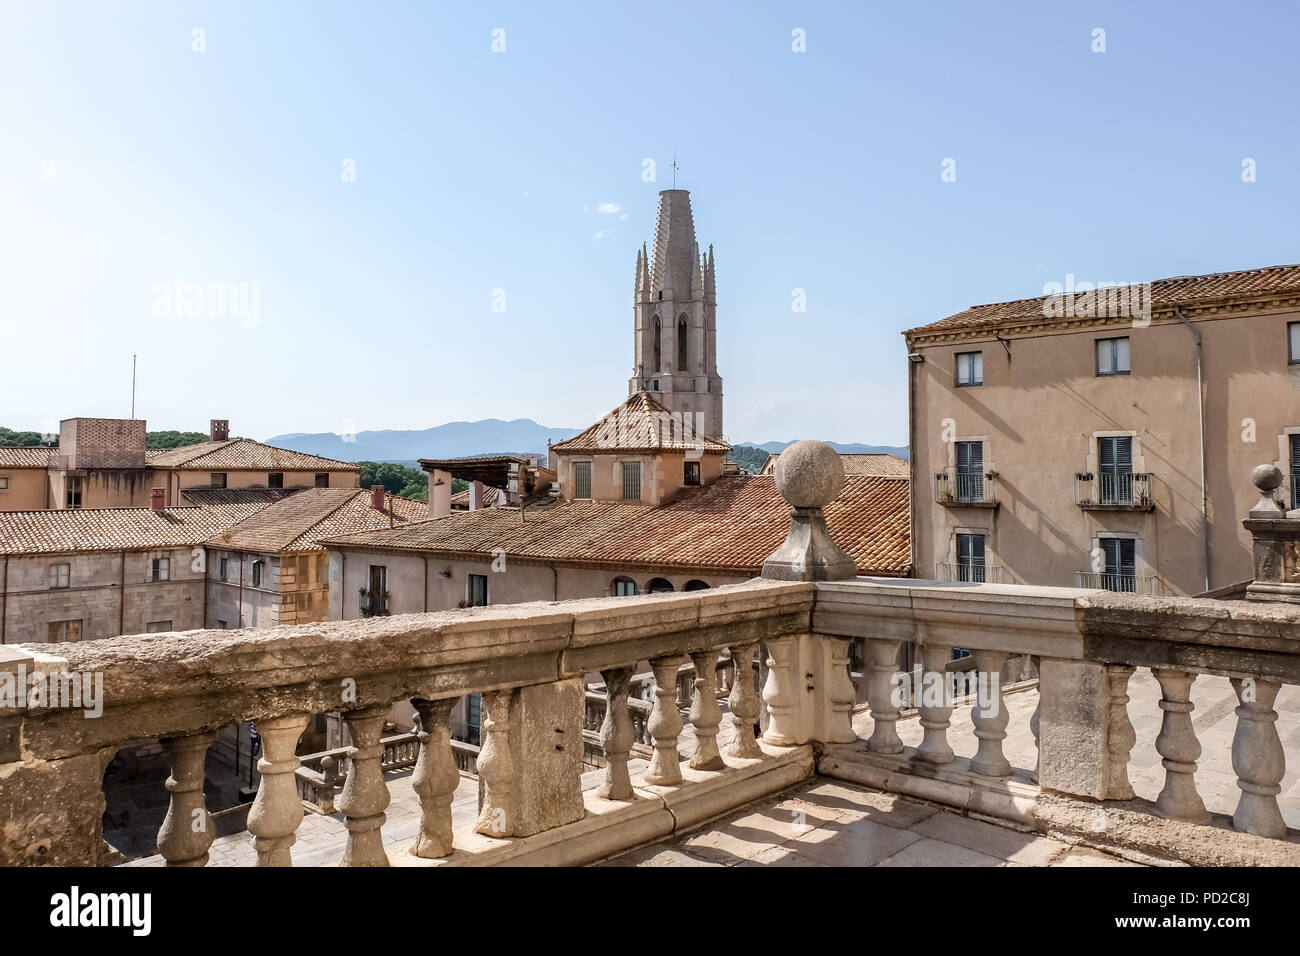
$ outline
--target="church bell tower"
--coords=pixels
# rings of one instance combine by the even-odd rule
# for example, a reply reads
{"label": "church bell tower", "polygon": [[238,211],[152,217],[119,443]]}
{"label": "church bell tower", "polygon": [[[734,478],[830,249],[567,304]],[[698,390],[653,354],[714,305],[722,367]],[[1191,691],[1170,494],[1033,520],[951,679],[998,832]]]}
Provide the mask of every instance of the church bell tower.
{"label": "church bell tower", "polygon": [[634,302],[634,366],[628,394],[646,390],[672,412],[681,412],[705,438],[723,439],[722,380],[716,368],[716,298],[713,247],[703,256],[696,241],[688,190],[662,189],[652,253],[643,245],[637,256]]}

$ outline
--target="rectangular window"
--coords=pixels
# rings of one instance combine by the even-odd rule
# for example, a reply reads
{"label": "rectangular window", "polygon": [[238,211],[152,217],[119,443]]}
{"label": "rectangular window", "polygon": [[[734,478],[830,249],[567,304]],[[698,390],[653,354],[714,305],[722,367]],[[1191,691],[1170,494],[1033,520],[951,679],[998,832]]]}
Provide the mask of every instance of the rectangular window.
{"label": "rectangular window", "polygon": [[699,486],[701,482],[700,475],[700,463],[697,461],[688,461],[684,463],[684,485],[691,486]]}
{"label": "rectangular window", "polygon": [[627,500],[641,500],[641,462],[623,462],[622,467],[622,499]]}
{"label": "rectangular window", "polygon": [[226,473],[210,472],[210,487],[223,489],[227,487],[227,477]]}
{"label": "rectangular window", "polygon": [[219,580],[224,581],[228,580],[228,559],[224,557],[220,559],[219,566]]}
{"label": "rectangular window", "polygon": [[1096,364],[1098,376],[1130,374],[1130,341],[1128,337],[1121,337],[1096,340]]}
{"label": "rectangular window", "polygon": [[156,582],[169,580],[170,574],[170,558],[154,558],[151,562],[151,581]]}
{"label": "rectangular window", "polygon": [[985,536],[981,534],[959,534],[957,536],[957,548],[958,580],[964,582],[985,583]]}
{"label": "rectangular window", "polygon": [[475,693],[468,695],[466,712],[467,716],[467,741],[477,746],[480,745],[481,709],[481,694]]}
{"label": "rectangular window", "polygon": [[1104,537],[1099,539],[1105,561],[1102,579],[1102,587],[1113,591],[1132,592],[1136,590],[1135,541],[1131,539],[1109,538]]}
{"label": "rectangular window", "polygon": [[1132,437],[1103,437],[1098,439],[1099,491],[1099,503],[1105,505],[1131,505],[1133,501]]}
{"label": "rectangular window", "polygon": [[173,631],[172,621],[170,620],[150,622],[146,623],[146,633],[158,633]]}
{"label": "rectangular window", "polygon": [[984,477],[983,442],[979,441],[956,442],[956,501],[980,502],[984,500]]}
{"label": "rectangular window", "polygon": [[329,473],[316,473],[314,481],[314,486],[320,488],[325,488],[329,487]]}
{"label": "rectangular window", "polygon": [[252,564],[252,587],[260,587],[262,584],[264,561],[260,560],[255,560]]}
{"label": "rectangular window", "polygon": [[70,564],[65,563],[50,565],[49,587],[54,588],[65,588],[69,587],[70,581]]}
{"label": "rectangular window", "polygon": [[7,491],[9,488],[9,477],[5,476],[0,476],[0,491]]}
{"label": "rectangular window", "polygon": [[633,596],[637,595],[637,588],[636,584],[633,580],[626,578],[619,578],[614,581],[615,587],[615,595],[620,597]]}
{"label": "rectangular window", "polygon": [[574,484],[574,491],[573,498],[578,499],[591,499],[591,462],[575,462],[573,466]]}
{"label": "rectangular window", "polygon": [[227,621],[223,620],[218,620],[217,625],[218,629],[227,629],[228,625]]}
{"label": "rectangular window", "polygon": [[956,353],[956,386],[977,386],[982,385],[982,352]]}
{"label": "rectangular window", "polygon": [[76,642],[80,640],[82,625],[82,619],[65,621],[49,622],[47,632],[47,642],[53,643]]}
{"label": "rectangular window", "polygon": [[1300,434],[1293,434],[1289,436],[1290,454],[1290,480],[1291,484],[1290,495],[1290,508],[1300,508]]}
{"label": "rectangular window", "polygon": [[1300,364],[1300,322],[1292,322],[1287,325],[1288,333],[1288,346],[1289,364]]}
{"label": "rectangular window", "polygon": [[80,509],[82,506],[82,478],[73,476],[69,476],[66,480],[66,497],[65,506],[69,509]]}
{"label": "rectangular window", "polygon": [[469,606],[478,607],[488,605],[488,581],[486,575],[468,574],[468,596]]}
{"label": "rectangular window", "polygon": [[283,473],[268,473],[268,488],[283,488]]}

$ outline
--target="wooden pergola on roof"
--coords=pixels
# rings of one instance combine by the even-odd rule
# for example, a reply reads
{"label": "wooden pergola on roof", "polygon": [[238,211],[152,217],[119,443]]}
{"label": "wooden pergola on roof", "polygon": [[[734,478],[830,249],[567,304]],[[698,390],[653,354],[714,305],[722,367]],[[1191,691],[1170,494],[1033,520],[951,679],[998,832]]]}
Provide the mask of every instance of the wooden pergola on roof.
{"label": "wooden pergola on roof", "polygon": [[454,477],[469,481],[478,481],[488,486],[504,489],[508,487],[512,471],[518,473],[527,468],[540,467],[527,458],[511,455],[497,455],[442,459],[419,459],[420,467],[427,472],[442,471]]}

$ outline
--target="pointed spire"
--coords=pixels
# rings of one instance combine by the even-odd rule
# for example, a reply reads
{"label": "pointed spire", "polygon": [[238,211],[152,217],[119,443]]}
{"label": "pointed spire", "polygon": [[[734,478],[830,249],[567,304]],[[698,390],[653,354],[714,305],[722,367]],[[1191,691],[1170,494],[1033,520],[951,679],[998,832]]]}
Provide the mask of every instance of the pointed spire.
{"label": "pointed spire", "polygon": [[642,299],[648,301],[651,297],[651,280],[649,255],[644,241],[640,255],[641,267],[638,290]]}
{"label": "pointed spire", "polygon": [[689,295],[696,258],[694,227],[688,190],[661,190],[652,264],[652,288],[658,291],[671,289],[676,297],[683,298]]}
{"label": "pointed spire", "polygon": [[697,267],[700,261],[698,245],[696,241],[692,240],[692,251],[691,255],[692,263],[692,267],[690,271],[690,277],[689,298],[693,300],[698,298],[702,295],[703,287],[703,276],[701,270]]}
{"label": "pointed spire", "polygon": [[704,293],[706,300],[713,301],[716,297],[716,279],[714,255],[712,243],[710,244],[708,251],[704,285]]}
{"label": "pointed spire", "polygon": [[637,251],[636,264],[636,268],[634,284],[634,300],[639,302],[644,284],[644,248]]}

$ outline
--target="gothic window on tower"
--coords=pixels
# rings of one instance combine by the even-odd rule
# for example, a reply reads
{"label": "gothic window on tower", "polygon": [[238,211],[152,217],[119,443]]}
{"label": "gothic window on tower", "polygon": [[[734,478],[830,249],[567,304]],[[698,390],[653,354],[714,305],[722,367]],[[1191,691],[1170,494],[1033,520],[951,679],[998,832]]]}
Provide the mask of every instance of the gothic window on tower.
{"label": "gothic window on tower", "polygon": [[657,315],[654,320],[654,344],[653,348],[654,354],[654,369],[658,371],[662,370],[661,353],[661,325],[659,317]]}
{"label": "gothic window on tower", "polygon": [[682,315],[679,319],[677,331],[677,372],[686,372],[688,367],[687,356],[687,347],[688,325],[686,316]]}

